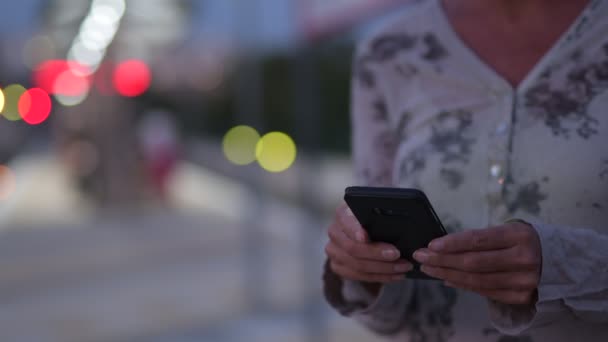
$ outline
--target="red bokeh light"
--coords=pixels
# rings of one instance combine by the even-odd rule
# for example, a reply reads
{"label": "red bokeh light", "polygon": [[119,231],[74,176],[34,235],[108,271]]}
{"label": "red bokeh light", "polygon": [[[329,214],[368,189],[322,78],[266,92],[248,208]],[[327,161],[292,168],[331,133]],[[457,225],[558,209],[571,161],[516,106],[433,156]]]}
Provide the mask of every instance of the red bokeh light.
{"label": "red bokeh light", "polygon": [[88,91],[90,86],[90,82],[87,77],[83,76],[72,70],[66,70],[57,76],[55,80],[53,89],[52,93],[59,95],[70,96],[80,96]]}
{"label": "red bokeh light", "polygon": [[25,122],[31,125],[36,125],[42,123],[49,117],[51,109],[51,100],[47,92],[40,88],[32,88],[23,93],[19,99],[18,106],[19,113]]}
{"label": "red bokeh light", "polygon": [[151,73],[147,65],[143,62],[139,60],[128,60],[122,62],[116,66],[113,76],[113,83],[117,92],[122,95],[128,97],[133,97],[141,95],[149,88],[151,81]]}
{"label": "red bokeh light", "polygon": [[60,60],[48,60],[37,66],[33,74],[33,82],[36,87],[40,88],[49,94],[53,94],[69,96],[79,96],[85,93],[90,88],[90,77],[85,75],[91,74],[87,66],[72,61]]}

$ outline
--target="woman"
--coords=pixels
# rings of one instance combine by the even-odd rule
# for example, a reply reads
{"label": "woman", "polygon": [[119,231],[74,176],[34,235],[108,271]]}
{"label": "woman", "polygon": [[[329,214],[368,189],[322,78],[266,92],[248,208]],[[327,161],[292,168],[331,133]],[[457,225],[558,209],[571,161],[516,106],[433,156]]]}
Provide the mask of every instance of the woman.
{"label": "woman", "polygon": [[358,47],[353,84],[353,136],[355,168],[361,185],[416,187],[426,192],[450,234],[413,254],[425,271],[443,282],[408,280],[403,276],[413,266],[402,260],[393,245],[371,242],[346,206],[338,207],[326,249],[328,257],[324,278],[326,298],[340,313],[357,318],[373,330],[399,341],[499,341],[503,334],[520,335],[517,341],[608,341],[608,1],[564,0],[430,0],[413,3],[399,18],[387,24]]}

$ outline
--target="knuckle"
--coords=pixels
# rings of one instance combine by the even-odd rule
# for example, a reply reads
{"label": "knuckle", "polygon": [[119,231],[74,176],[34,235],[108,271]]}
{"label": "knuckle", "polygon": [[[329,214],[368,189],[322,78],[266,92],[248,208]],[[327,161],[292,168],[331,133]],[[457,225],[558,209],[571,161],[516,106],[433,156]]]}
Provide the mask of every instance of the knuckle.
{"label": "knuckle", "polygon": [[476,269],[480,266],[479,265],[478,259],[470,255],[465,255],[462,260],[462,265],[464,269],[464,270],[471,271]]}
{"label": "knuckle", "polygon": [[471,240],[474,247],[479,248],[480,248],[484,247],[487,243],[487,238],[485,234],[484,234],[480,231],[473,231],[472,234]]}
{"label": "knuckle", "polygon": [[349,240],[346,240],[344,244],[344,249],[349,255],[354,256],[356,255],[357,251],[357,245],[353,242]]}
{"label": "knuckle", "polygon": [[533,241],[537,238],[537,234],[535,230],[531,226],[523,224],[518,224],[515,229],[516,237],[517,235],[518,240],[523,241]]}
{"label": "knuckle", "polygon": [[366,272],[367,270],[367,268],[364,262],[355,262],[353,263],[352,263],[351,267],[354,271],[361,272]]}
{"label": "knuckle", "polygon": [[326,256],[331,260],[334,260],[339,261],[340,257],[338,252],[334,245],[330,244],[327,244],[325,248],[325,252]]}
{"label": "knuckle", "polygon": [[522,250],[519,255],[518,258],[520,264],[524,265],[528,265],[532,263],[533,261],[533,259],[531,255],[528,251],[524,250]]}
{"label": "knuckle", "polygon": [[373,267],[371,270],[375,272],[388,274],[392,274],[401,273],[395,271],[394,266],[390,265],[378,264],[377,265],[373,265]]}
{"label": "knuckle", "polygon": [[329,227],[327,234],[330,240],[335,241],[337,240],[337,234],[336,232],[337,228],[335,224]]}
{"label": "knuckle", "polygon": [[534,266],[539,262],[536,253],[530,248],[524,247],[520,247],[522,248],[518,248],[517,255],[517,259],[521,265],[528,266]]}
{"label": "knuckle", "polygon": [[441,255],[433,253],[428,254],[428,258],[425,263],[427,263],[431,265],[438,265],[443,264],[444,260]]}
{"label": "knuckle", "polygon": [[530,298],[530,294],[527,292],[520,292],[516,297],[516,302],[517,300],[518,304],[526,304],[529,302]]}
{"label": "knuckle", "polygon": [[370,273],[382,273],[382,270],[377,268],[375,264],[372,262],[364,261],[360,261],[358,262],[357,263],[357,267],[361,272]]}
{"label": "knuckle", "polygon": [[523,288],[528,289],[535,289],[538,285],[539,277],[535,275],[527,275],[523,277],[522,276],[520,284]]}

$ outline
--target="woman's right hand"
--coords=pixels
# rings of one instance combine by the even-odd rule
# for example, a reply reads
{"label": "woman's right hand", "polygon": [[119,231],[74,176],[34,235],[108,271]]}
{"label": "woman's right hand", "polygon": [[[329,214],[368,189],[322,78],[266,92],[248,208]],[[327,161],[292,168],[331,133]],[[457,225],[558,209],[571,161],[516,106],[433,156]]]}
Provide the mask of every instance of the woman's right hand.
{"label": "woman's right hand", "polygon": [[377,294],[383,284],[403,280],[405,273],[412,269],[412,264],[405,260],[401,259],[398,249],[393,245],[385,243],[371,243],[366,233],[348,206],[344,203],[337,209],[333,222],[328,230],[329,241],[325,247],[325,251],[329,259],[332,271],[343,278],[363,282],[365,287],[373,294]]}

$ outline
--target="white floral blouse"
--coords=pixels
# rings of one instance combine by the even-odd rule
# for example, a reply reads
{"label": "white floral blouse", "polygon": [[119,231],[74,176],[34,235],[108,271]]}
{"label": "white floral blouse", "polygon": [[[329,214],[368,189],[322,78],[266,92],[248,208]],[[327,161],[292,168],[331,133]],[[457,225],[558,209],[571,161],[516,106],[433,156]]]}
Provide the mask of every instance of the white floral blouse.
{"label": "white floral blouse", "polygon": [[[444,287],[440,282],[408,280],[385,286],[377,299],[368,298],[357,282],[343,281],[326,267],[324,276],[325,292],[328,301],[343,314],[355,317],[375,331],[398,341],[608,341],[608,1],[591,1],[576,21],[516,89],[499,76],[466,47],[452,29],[438,0],[413,3],[402,15],[388,23],[359,46],[354,68],[352,109],[355,170],[361,184],[415,187],[425,191],[449,231],[486,227],[501,223],[510,218],[520,218],[532,223],[540,235],[543,263],[536,307],[516,307],[491,302],[475,294]],[[504,337],[516,333],[519,337]]]}

